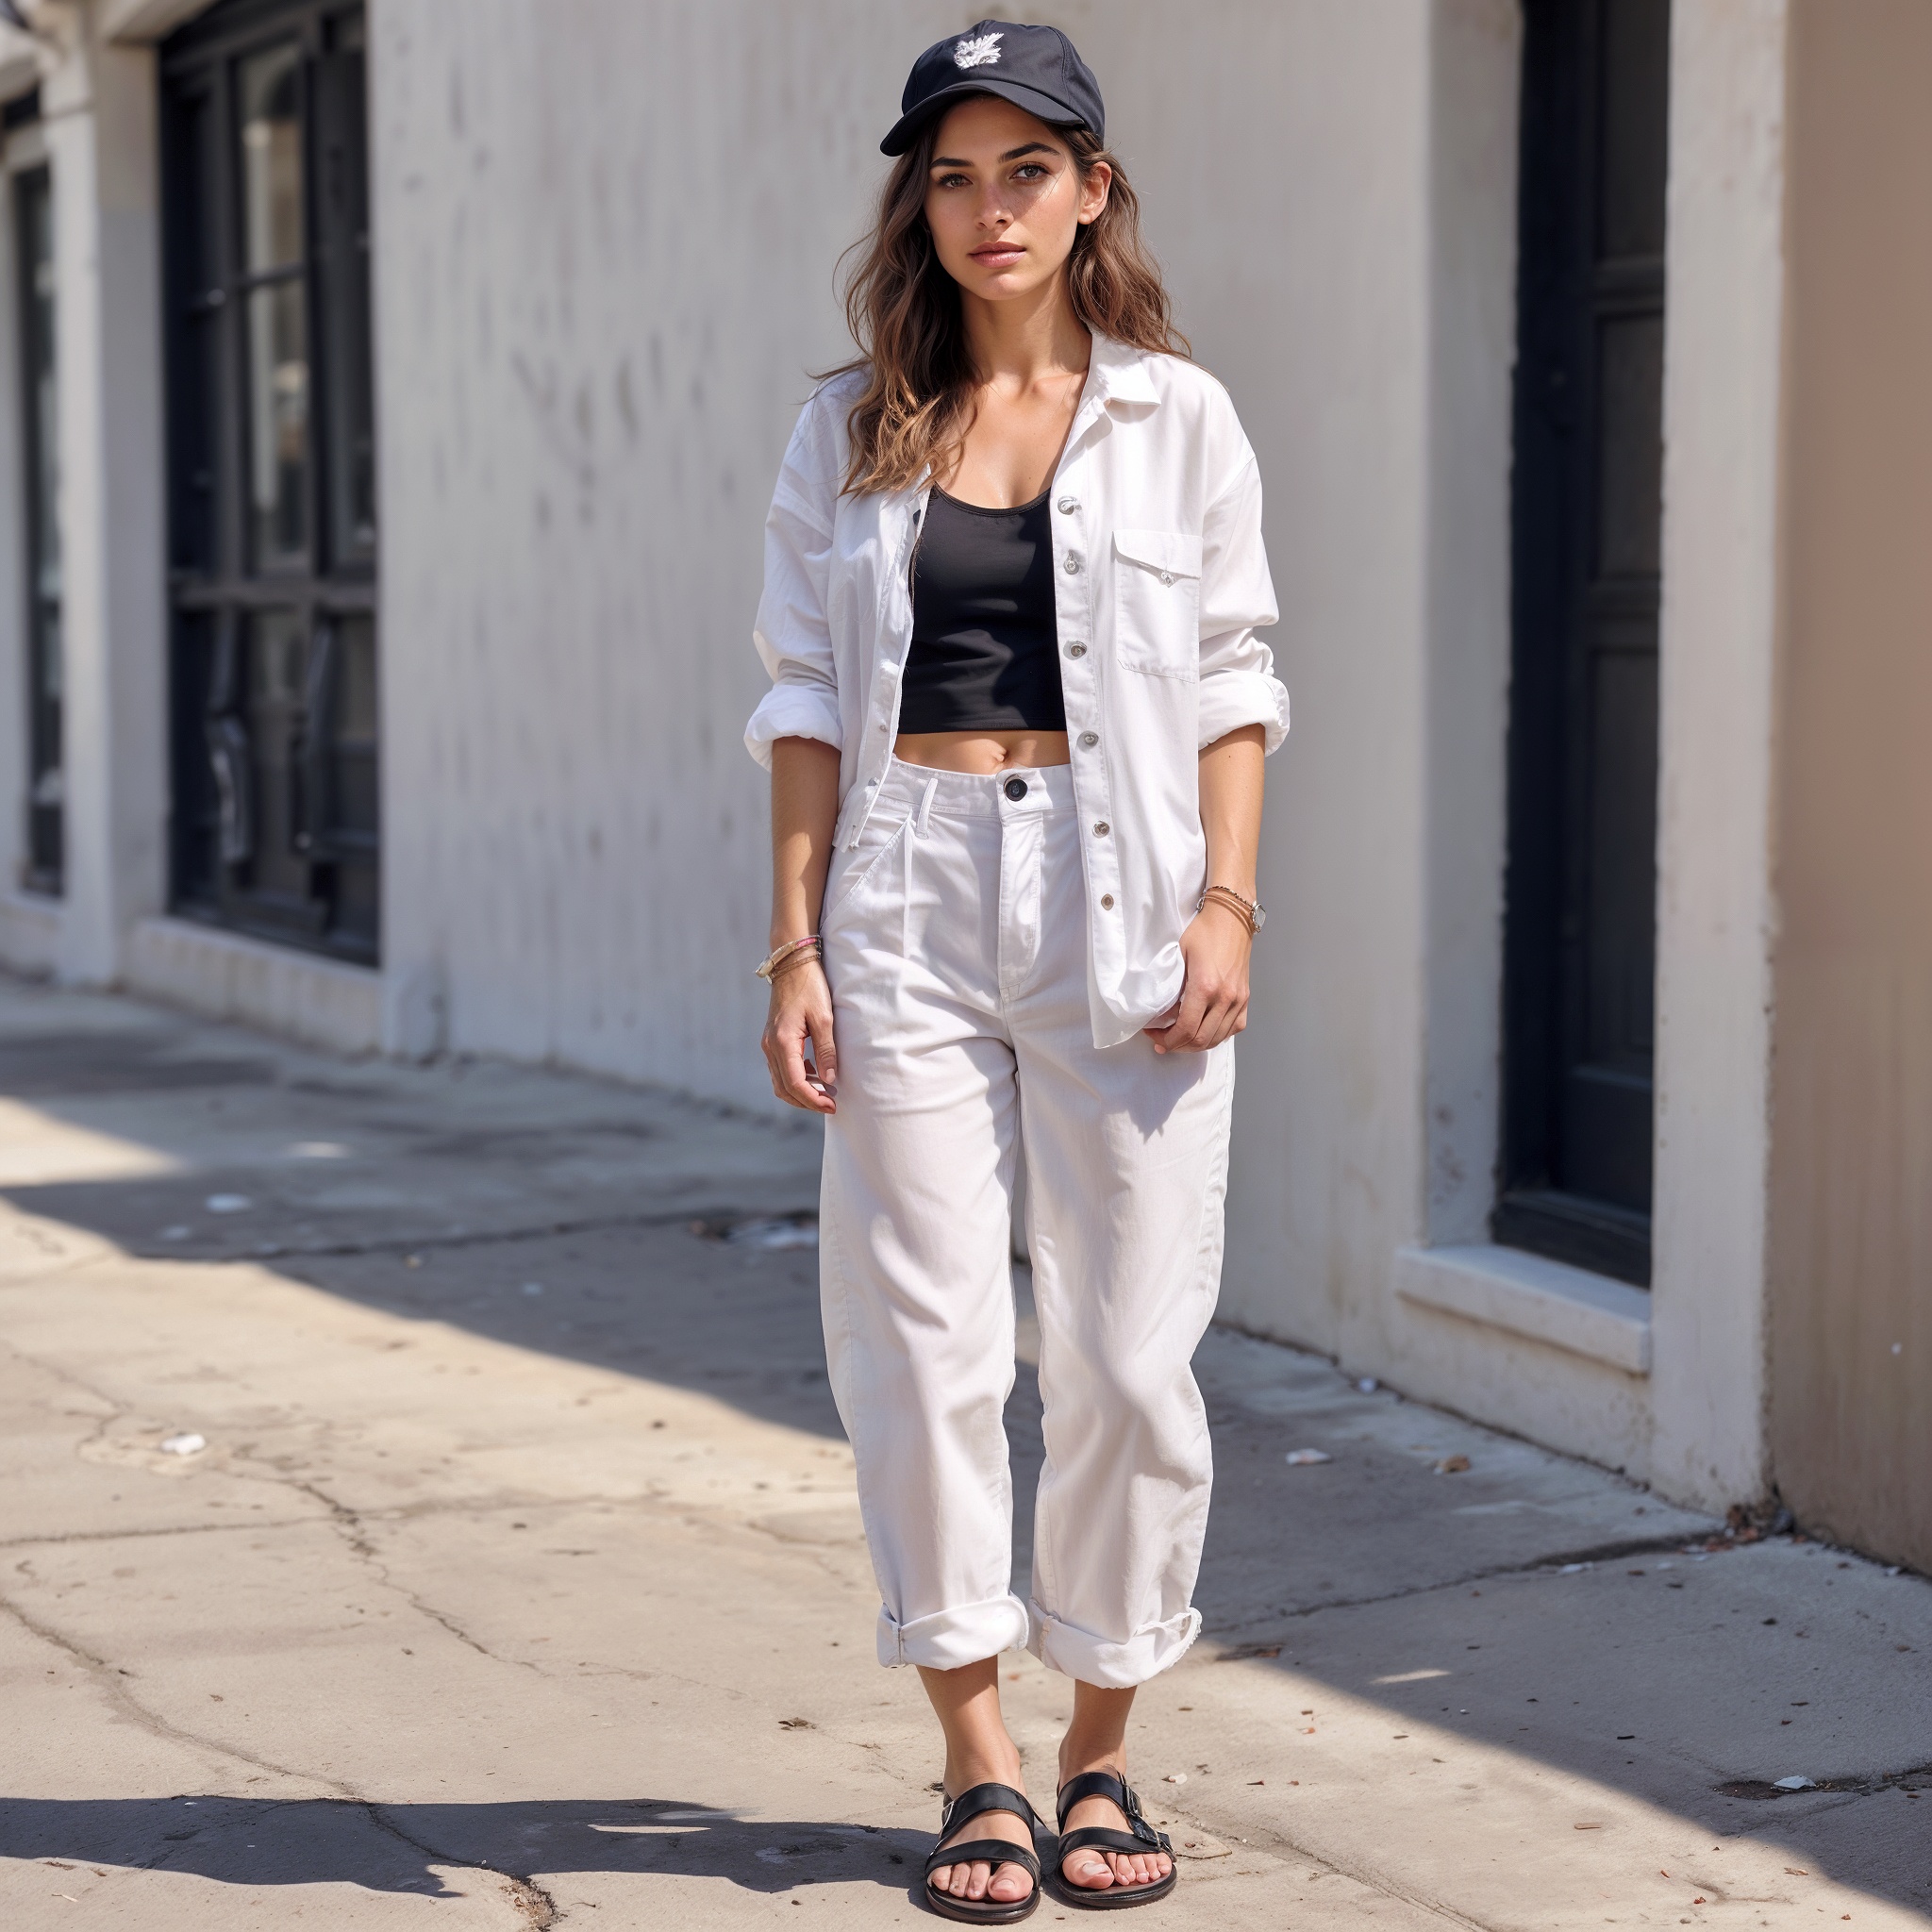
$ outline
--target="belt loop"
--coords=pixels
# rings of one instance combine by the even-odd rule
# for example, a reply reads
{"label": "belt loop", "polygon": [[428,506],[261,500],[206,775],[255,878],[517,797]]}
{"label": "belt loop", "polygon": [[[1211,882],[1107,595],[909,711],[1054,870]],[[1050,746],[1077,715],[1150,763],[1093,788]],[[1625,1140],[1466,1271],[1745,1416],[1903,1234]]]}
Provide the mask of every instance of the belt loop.
{"label": "belt loop", "polygon": [[928,778],[923,790],[915,819],[915,833],[922,838],[927,836],[933,800],[938,787],[939,774],[936,770]]}

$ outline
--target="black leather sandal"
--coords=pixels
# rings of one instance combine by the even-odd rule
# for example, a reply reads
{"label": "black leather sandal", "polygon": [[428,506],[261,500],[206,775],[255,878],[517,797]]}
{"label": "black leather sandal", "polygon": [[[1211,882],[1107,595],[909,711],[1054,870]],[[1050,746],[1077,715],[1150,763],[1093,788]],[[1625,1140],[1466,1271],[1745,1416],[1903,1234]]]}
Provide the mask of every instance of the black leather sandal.
{"label": "black leather sandal", "polygon": [[[942,1802],[940,1834],[941,1845],[927,1858],[922,1889],[926,1906],[940,1916],[962,1923],[990,1925],[1009,1925],[1024,1920],[1038,1907],[1041,1888],[1041,1866],[1033,1850],[1007,1840],[989,1839],[944,1844],[947,1834],[971,1819],[987,1812],[1007,1810],[1028,1820],[1036,1836],[1047,1830],[1029,1802],[1021,1792],[997,1782],[987,1782]],[[935,1890],[929,1880],[939,1867],[983,1861],[993,1865],[1015,1864],[1029,1873],[1033,1890],[1019,1901],[958,1898]]]}
{"label": "black leather sandal", "polygon": [[[1056,1812],[1060,1829],[1054,1870],[1054,1888],[1057,1900],[1078,1908],[1102,1910],[1129,1908],[1150,1904],[1171,1894],[1178,1882],[1178,1867],[1170,1839],[1146,1822],[1138,1798],[1124,1780],[1108,1772],[1097,1771],[1078,1774],[1059,1789]],[[1165,1877],[1145,1885],[1114,1885],[1098,1889],[1076,1886],[1064,1876],[1063,1864],[1072,1854],[1090,1849],[1130,1855],[1167,1854],[1172,1865]],[[1092,1796],[1105,1798],[1116,1805],[1129,1820],[1129,1832],[1093,1825],[1065,1832],[1065,1820],[1074,1806]]]}

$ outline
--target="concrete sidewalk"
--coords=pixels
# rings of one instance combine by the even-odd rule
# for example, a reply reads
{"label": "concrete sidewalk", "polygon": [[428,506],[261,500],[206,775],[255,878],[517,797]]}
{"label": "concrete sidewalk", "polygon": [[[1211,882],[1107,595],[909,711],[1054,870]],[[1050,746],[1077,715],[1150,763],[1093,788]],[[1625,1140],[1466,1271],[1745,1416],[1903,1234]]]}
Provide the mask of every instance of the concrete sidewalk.
{"label": "concrete sidewalk", "polygon": [[[813,1254],[787,1222],[815,1197],[815,1133],[591,1081],[493,1067],[346,1065],[126,1003],[0,984],[0,1403],[4,1403],[0,1922],[24,1928],[913,1925],[938,1762],[916,1681],[873,1661],[873,1589],[817,1338]],[[1782,1538],[1741,1547],[1615,1478],[1348,1381],[1320,1358],[1217,1331],[1200,1354],[1221,1463],[1196,1650],[1140,1701],[1132,1771],[1184,1851],[1183,1887],[1149,1926],[1925,1926],[1932,1907],[1932,1587],[1820,1545]],[[1036,1798],[1048,1796],[1064,1686],[1019,1656],[1006,1684]],[[1037,1399],[1023,1374],[1010,1415],[1020,1460],[1037,1461]]]}

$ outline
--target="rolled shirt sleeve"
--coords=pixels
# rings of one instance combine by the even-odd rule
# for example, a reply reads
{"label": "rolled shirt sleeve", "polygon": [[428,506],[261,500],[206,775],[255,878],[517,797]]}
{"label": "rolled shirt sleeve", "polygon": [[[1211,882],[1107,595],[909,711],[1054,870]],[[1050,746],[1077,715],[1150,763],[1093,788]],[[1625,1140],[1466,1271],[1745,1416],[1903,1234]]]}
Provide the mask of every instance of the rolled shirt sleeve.
{"label": "rolled shirt sleeve", "polygon": [[1201,680],[1199,690],[1198,744],[1203,748],[1243,725],[1262,725],[1266,751],[1272,754],[1284,741],[1289,726],[1289,693],[1274,674],[1273,654],[1255,633],[1277,621],[1278,613],[1261,534],[1261,484],[1253,453],[1249,450],[1232,480],[1210,504],[1204,522],[1200,620]]}
{"label": "rolled shirt sleeve", "polygon": [[815,399],[802,412],[787,449],[765,526],[765,577],[753,639],[774,684],[746,724],[745,742],[753,758],[769,771],[774,741],[790,737],[813,739],[842,750],[844,735],[827,608],[837,477],[823,445],[824,415]]}

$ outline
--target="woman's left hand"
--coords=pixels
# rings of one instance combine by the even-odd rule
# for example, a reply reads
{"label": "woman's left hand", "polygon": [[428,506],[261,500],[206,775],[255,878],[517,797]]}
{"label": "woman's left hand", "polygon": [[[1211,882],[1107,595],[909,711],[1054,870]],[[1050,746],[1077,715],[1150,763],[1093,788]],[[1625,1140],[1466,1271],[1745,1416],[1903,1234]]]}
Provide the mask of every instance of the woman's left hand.
{"label": "woman's left hand", "polygon": [[1209,1050],[1244,1029],[1247,1021],[1252,935],[1233,911],[1210,898],[1186,928],[1180,940],[1185,967],[1184,986],[1171,1023],[1144,1029],[1158,1054]]}

